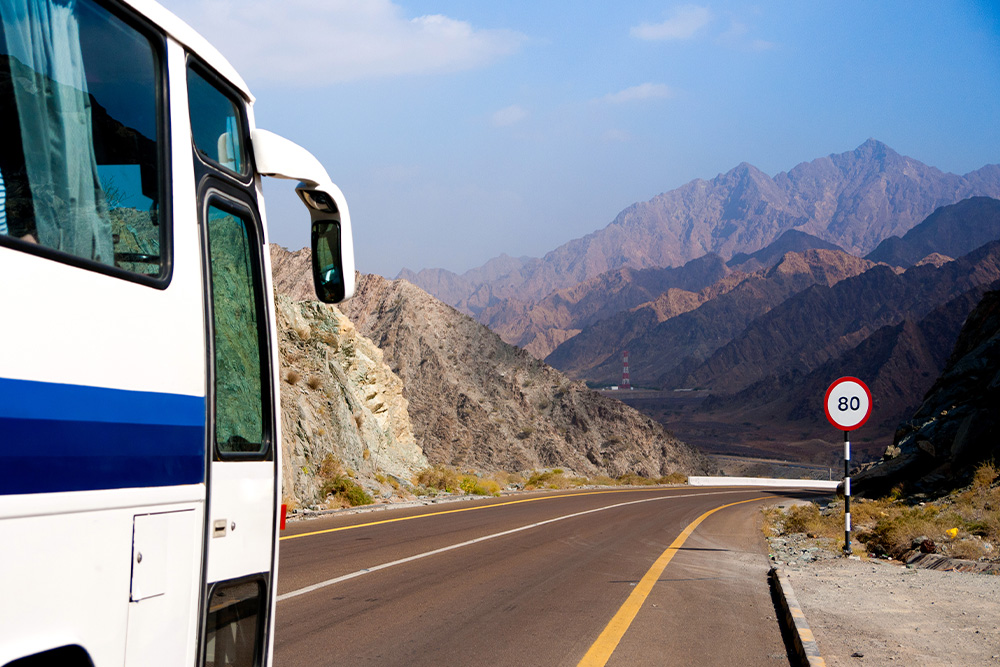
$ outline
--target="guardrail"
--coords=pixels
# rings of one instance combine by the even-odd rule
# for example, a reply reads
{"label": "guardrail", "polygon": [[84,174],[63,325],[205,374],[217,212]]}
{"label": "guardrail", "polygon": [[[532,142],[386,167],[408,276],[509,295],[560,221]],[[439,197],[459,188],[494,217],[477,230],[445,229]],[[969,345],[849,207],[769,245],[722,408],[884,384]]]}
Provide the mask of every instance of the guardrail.
{"label": "guardrail", "polygon": [[692,486],[763,486],[789,488],[836,490],[840,480],[827,481],[823,480],[790,479],[770,478],[742,477],[715,476],[690,476],[687,483]]}

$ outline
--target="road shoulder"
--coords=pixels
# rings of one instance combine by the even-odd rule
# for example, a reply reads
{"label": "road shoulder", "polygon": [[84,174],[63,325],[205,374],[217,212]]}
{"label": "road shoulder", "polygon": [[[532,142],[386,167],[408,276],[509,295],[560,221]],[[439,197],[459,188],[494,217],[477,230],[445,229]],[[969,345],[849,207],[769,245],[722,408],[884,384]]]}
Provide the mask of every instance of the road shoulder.
{"label": "road shoulder", "polygon": [[784,570],[827,666],[885,665],[889,664],[957,666],[1000,664],[1000,576],[958,572],[942,572],[880,562],[838,558],[816,561]]}

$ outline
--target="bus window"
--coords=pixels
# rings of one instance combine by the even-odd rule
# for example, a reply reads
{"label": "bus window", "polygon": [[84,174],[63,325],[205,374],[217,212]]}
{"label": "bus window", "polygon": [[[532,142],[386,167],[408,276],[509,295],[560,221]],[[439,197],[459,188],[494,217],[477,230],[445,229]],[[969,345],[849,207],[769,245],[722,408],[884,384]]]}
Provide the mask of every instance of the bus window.
{"label": "bus window", "polygon": [[156,43],[140,31],[90,0],[67,3],[54,0],[5,0],[0,7],[0,127],[4,127],[4,144],[0,152],[0,176],[6,193],[0,239],[22,241],[15,246],[25,250],[48,248],[91,263],[101,271],[113,267],[155,278],[166,276],[166,225],[161,223],[162,191],[160,137],[162,124],[159,97],[161,60]]}
{"label": "bus window", "polygon": [[257,650],[263,617],[264,582],[258,579],[248,581],[217,584],[210,593],[206,629],[204,666],[209,667],[253,667],[258,664]]}
{"label": "bus window", "polygon": [[236,213],[209,205],[207,215],[209,240],[215,350],[215,426],[217,451],[221,455],[246,453],[261,454],[267,450],[264,434],[264,382],[261,349],[261,335],[264,327],[259,318],[263,301],[254,261],[255,248],[247,219]]}
{"label": "bus window", "polygon": [[247,175],[247,164],[243,139],[245,133],[242,126],[241,114],[235,103],[200,74],[190,67],[188,73],[189,104],[192,122],[192,135],[196,151],[201,158],[238,175]]}

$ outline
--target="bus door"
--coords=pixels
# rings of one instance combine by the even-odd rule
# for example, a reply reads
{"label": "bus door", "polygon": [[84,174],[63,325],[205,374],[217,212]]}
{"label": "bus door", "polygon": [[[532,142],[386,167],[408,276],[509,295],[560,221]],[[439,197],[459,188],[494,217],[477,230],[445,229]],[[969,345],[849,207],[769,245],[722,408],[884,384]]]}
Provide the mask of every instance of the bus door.
{"label": "bus door", "polygon": [[189,57],[187,79],[198,208],[205,265],[208,399],[208,487],[203,646],[205,667],[264,664],[273,580],[277,467],[275,447],[276,420],[264,256],[265,243],[248,150],[247,114],[241,97],[193,57]]}

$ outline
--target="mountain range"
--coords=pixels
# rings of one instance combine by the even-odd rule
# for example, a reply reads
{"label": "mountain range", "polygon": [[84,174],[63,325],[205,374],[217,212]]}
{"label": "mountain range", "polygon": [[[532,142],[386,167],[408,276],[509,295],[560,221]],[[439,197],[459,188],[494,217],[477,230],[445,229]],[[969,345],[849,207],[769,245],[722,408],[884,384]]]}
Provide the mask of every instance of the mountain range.
{"label": "mountain range", "polygon": [[903,235],[937,208],[974,196],[1000,197],[1000,165],[988,165],[962,176],[944,172],[901,154],[871,138],[852,151],[818,158],[771,177],[746,162],[710,180],[699,179],[623,210],[607,227],[566,243],[540,258],[513,258],[503,255],[461,275],[441,269],[403,270],[400,276],[477,318],[486,308],[506,299],[535,303],[557,290],[568,288],[609,271],[627,267],[634,269],[676,267],[712,252],[727,260],[765,248],[790,229],[806,233],[855,255],[866,255],[888,236]]}

